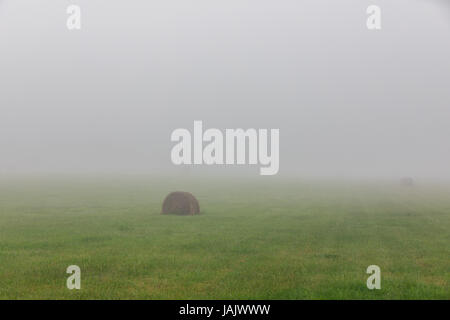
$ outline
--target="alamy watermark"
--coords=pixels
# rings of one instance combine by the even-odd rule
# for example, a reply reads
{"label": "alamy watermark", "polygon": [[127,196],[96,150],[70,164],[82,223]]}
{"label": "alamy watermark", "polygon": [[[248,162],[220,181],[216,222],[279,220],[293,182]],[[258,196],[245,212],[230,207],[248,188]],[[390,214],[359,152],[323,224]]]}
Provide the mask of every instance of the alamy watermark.
{"label": "alamy watermark", "polygon": [[375,265],[371,265],[367,267],[366,273],[371,274],[368,278],[366,284],[368,289],[372,290],[375,289],[381,289],[381,271],[379,266]]}
{"label": "alamy watermark", "polygon": [[246,129],[225,129],[225,133],[218,129],[212,128],[203,131],[203,121],[194,121],[193,134],[187,129],[182,128],[174,130],[171,135],[171,142],[178,142],[173,147],[171,153],[171,159],[173,164],[178,165],[200,165],[204,164],[209,165],[255,165],[260,164],[260,175],[274,175],[278,173],[279,169],[279,129]]}
{"label": "alamy watermark", "polygon": [[367,23],[366,24],[368,29],[371,30],[380,30],[381,28],[381,8],[376,5],[372,5],[368,7],[366,11],[369,16],[367,19]]}
{"label": "alamy watermark", "polygon": [[69,290],[77,289],[77,290],[81,289],[81,270],[79,266],[75,265],[71,265],[66,269],[66,273],[71,274],[67,279],[66,285]]}
{"label": "alamy watermark", "polygon": [[[67,19],[66,25],[68,30],[81,30],[81,7],[78,5],[72,5],[67,6],[66,13],[69,15]],[[381,30],[381,8],[376,5],[371,5],[367,8],[366,12],[368,16],[366,23],[367,28],[370,30]]]}
{"label": "alamy watermark", "polygon": [[72,5],[68,6],[66,11],[69,16],[68,16],[66,24],[68,30],[80,30],[81,28],[81,10],[80,6],[76,5]]}

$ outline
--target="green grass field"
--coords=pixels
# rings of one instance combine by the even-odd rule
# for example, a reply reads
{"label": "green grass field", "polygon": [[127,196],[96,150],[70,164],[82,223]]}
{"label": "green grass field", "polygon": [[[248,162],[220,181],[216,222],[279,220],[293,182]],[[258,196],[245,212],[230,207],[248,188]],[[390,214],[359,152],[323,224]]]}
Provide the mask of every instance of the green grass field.
{"label": "green grass field", "polygon": [[[195,181],[145,177],[3,178],[0,183],[0,299],[352,299],[450,299],[450,191],[444,187],[419,185],[413,188],[403,188],[385,183],[348,183],[281,180],[261,177],[252,181],[202,179]],[[162,200],[167,193],[176,190],[190,191],[198,197],[203,213],[198,216],[163,216],[159,214]],[[66,267],[74,264],[81,267],[81,290],[67,290],[66,285]],[[374,264],[381,267],[381,290],[368,290],[366,268]]]}

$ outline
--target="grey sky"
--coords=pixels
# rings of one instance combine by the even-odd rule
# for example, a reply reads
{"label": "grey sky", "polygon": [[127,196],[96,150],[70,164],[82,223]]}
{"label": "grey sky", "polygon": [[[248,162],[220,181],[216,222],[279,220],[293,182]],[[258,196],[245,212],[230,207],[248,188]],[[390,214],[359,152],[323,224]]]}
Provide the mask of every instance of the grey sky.
{"label": "grey sky", "polygon": [[[134,0],[61,1],[43,0],[0,0],[0,172],[157,172],[177,170],[170,162],[170,132],[179,127],[192,128],[193,120],[203,120],[205,126],[217,128],[280,128],[280,175],[294,173],[311,176],[378,177],[416,176],[450,178],[450,6],[443,1],[405,0],[303,0],[229,0],[154,1]],[[66,28],[66,6],[77,3],[82,9],[82,30],[69,32]],[[372,3],[382,7],[382,31],[369,31],[366,27],[366,9]],[[232,169],[207,168],[208,172],[227,172]],[[258,166],[250,170],[257,174]]]}

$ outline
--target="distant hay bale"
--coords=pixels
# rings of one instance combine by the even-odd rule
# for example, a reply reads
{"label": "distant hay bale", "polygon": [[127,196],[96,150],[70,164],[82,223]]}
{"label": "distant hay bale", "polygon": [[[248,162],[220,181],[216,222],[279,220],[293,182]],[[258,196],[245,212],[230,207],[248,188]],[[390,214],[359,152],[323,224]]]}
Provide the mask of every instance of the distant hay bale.
{"label": "distant hay bale", "polygon": [[191,215],[200,214],[200,207],[197,199],[189,192],[185,192],[177,191],[178,192],[173,192],[166,196],[163,202],[161,214]]}
{"label": "distant hay bale", "polygon": [[400,180],[400,182],[401,186],[408,187],[413,187],[415,183],[414,184],[414,179],[410,177],[405,177]]}

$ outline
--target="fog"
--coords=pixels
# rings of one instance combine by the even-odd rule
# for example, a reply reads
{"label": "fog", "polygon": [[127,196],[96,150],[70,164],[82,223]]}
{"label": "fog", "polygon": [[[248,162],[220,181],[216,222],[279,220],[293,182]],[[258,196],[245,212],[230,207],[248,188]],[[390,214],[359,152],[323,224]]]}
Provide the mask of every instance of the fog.
{"label": "fog", "polygon": [[[450,7],[446,1],[404,0],[306,0],[189,0],[95,0],[54,1],[50,0],[0,0],[0,173],[68,172],[73,173],[180,173],[189,169],[173,166],[170,157],[172,131],[178,128],[192,129],[194,120],[202,120],[206,128],[280,128],[280,176],[290,175],[328,177],[372,177],[395,178],[404,176],[450,179]],[[82,29],[75,32],[66,29],[66,9],[69,4],[78,4],[82,11]],[[382,30],[372,32],[366,28],[366,8],[373,3],[382,8]],[[194,170],[211,174],[232,174],[244,171],[257,175],[258,166],[233,167],[203,166]]]}

